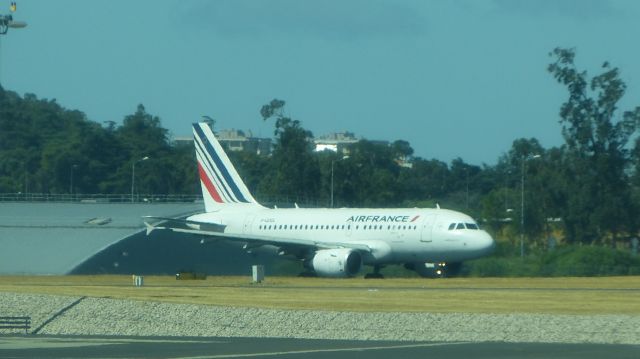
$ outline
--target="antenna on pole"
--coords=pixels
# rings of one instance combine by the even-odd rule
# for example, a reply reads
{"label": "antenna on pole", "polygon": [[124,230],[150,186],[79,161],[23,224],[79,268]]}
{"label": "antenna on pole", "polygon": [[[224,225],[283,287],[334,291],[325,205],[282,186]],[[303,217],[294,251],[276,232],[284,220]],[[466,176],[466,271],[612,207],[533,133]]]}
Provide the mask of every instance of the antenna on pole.
{"label": "antenna on pole", "polygon": [[[6,35],[10,27],[15,29],[19,28],[23,28],[27,26],[27,23],[22,21],[15,21],[12,14],[5,15],[0,13],[0,35]],[[16,12],[17,8],[17,4],[13,1],[10,5],[10,9],[11,13]],[[0,52],[0,60],[2,54]],[[1,71],[0,74],[1,76]]]}
{"label": "antenna on pole", "polygon": [[[27,26],[27,23],[22,21],[15,21],[12,14],[4,15],[0,14],[0,35],[7,34],[9,28],[23,28]],[[11,2],[10,8],[11,14],[17,11],[17,2]]]}

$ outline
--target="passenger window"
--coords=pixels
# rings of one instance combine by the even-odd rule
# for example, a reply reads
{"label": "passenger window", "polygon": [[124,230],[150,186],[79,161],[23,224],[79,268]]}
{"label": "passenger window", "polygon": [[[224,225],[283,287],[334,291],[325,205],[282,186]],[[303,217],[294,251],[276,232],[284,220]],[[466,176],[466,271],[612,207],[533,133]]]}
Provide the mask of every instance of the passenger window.
{"label": "passenger window", "polygon": [[449,227],[448,226],[448,230],[452,230],[455,229],[456,224],[455,223],[451,223]]}
{"label": "passenger window", "polygon": [[456,229],[465,229],[465,227],[463,223],[458,223]]}

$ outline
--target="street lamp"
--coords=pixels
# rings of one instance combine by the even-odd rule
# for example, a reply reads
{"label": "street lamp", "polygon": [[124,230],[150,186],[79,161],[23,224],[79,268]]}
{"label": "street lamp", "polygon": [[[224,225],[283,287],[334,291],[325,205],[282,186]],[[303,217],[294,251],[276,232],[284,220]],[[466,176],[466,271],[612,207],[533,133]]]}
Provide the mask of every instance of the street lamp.
{"label": "street lamp", "polygon": [[527,160],[533,159],[540,158],[540,155],[536,154],[537,155],[522,156],[521,169],[521,221],[520,250],[520,254],[522,259],[524,256],[524,225],[525,221],[524,206],[524,197],[525,175],[525,164]]}
{"label": "street lamp", "polygon": [[7,33],[9,28],[23,28],[27,26],[26,22],[18,21],[14,21],[12,15],[0,15],[0,35],[8,34]]}
{"label": "street lamp", "polygon": [[465,167],[466,185],[466,209],[470,208],[469,207],[469,168],[467,167]]}
{"label": "street lamp", "polygon": [[133,204],[134,200],[134,196],[135,178],[135,167],[137,163],[150,159],[148,158],[150,157],[146,156],[132,163],[132,171],[131,190],[131,201]]}
{"label": "street lamp", "polygon": [[78,165],[74,164],[70,166],[70,192],[69,190],[70,195],[73,195],[73,179],[74,169],[78,167]]}
{"label": "street lamp", "polygon": [[331,182],[330,201],[330,207],[333,208],[334,206],[334,163],[337,161],[347,159],[350,157],[348,156],[343,156],[342,158],[337,160],[333,159],[331,162]]}
{"label": "street lamp", "polygon": [[[3,35],[7,34],[9,28],[23,28],[27,26],[26,22],[18,21],[14,21],[12,15],[4,15],[0,14],[0,35]],[[12,2],[11,7],[11,11],[14,12],[16,11],[16,7],[15,2]]]}

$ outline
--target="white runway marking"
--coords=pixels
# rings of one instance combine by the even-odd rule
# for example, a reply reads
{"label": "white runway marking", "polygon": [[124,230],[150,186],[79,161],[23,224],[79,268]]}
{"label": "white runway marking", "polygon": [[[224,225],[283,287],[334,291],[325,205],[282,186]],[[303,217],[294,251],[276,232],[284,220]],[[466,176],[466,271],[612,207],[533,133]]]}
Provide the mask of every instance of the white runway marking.
{"label": "white runway marking", "polygon": [[213,359],[236,358],[245,358],[269,356],[282,356],[287,355],[310,354],[340,352],[360,352],[376,350],[403,349],[429,347],[446,346],[466,344],[470,344],[473,342],[452,342],[450,343],[429,343],[415,344],[397,345],[381,346],[361,347],[343,348],[321,349],[298,350],[274,352],[246,353],[240,353],[186,357],[180,357],[180,359]]}

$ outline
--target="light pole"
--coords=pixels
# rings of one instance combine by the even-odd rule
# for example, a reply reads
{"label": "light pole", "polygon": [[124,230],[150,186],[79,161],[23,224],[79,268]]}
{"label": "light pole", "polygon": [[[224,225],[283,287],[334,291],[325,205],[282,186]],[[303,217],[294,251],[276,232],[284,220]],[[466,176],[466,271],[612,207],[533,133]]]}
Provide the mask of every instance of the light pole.
{"label": "light pole", "polygon": [[334,159],[331,161],[331,181],[330,200],[330,208],[334,208],[334,163],[337,161],[347,159],[350,157],[348,156],[343,156],[342,158],[338,160]]}
{"label": "light pole", "polygon": [[0,15],[0,35],[4,35],[7,34],[9,28],[23,28],[27,26],[26,22],[18,21],[14,21],[12,15]]}
{"label": "light pole", "polygon": [[469,168],[467,167],[465,167],[466,185],[466,209],[470,208],[469,207]]}
{"label": "light pole", "polygon": [[[23,28],[27,26],[26,22],[18,21],[14,21],[12,15],[4,15],[0,14],[0,35],[6,35],[9,28]],[[16,6],[15,2],[11,2],[11,12],[16,12]]]}
{"label": "light pole", "polygon": [[522,156],[521,169],[521,220],[520,249],[520,255],[522,259],[524,256],[524,225],[525,221],[524,206],[524,197],[525,175],[525,162],[531,159],[539,158],[542,156],[535,154],[537,155]]}
{"label": "light pole", "polygon": [[138,162],[140,162],[150,159],[148,158],[150,157],[146,156],[132,163],[132,171],[131,190],[131,201],[133,204],[134,200],[134,196],[135,180],[135,167]]}
{"label": "light pole", "polygon": [[73,179],[74,169],[78,167],[78,165],[74,164],[70,166],[70,190],[69,192],[72,197],[73,195]]}
{"label": "light pole", "polygon": [[22,161],[24,176],[24,189],[25,199],[28,192],[28,178],[27,163],[26,161]]}

